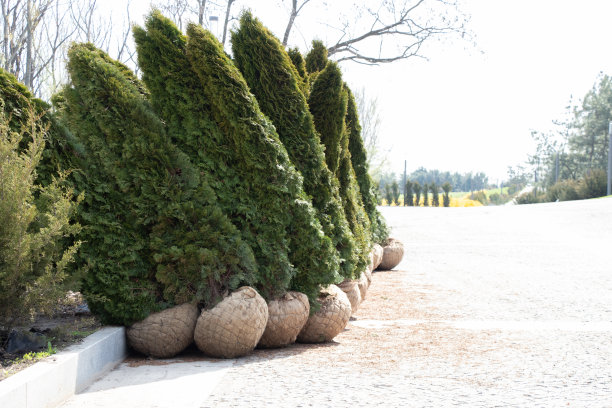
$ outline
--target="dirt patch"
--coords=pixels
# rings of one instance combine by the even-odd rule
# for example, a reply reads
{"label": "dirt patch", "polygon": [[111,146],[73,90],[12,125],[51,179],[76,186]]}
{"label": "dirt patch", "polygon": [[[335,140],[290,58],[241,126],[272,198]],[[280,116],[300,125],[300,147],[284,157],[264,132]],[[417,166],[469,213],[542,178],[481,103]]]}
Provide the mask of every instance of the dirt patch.
{"label": "dirt patch", "polygon": [[91,315],[86,307],[80,294],[70,293],[66,301],[62,302],[52,316],[38,316],[31,322],[15,327],[15,329],[40,333],[47,337],[51,347],[51,354],[48,348],[37,353],[5,353],[9,332],[5,330],[0,330],[0,381],[46,358],[53,358],[53,354],[80,342],[85,338],[102,327],[98,319]]}

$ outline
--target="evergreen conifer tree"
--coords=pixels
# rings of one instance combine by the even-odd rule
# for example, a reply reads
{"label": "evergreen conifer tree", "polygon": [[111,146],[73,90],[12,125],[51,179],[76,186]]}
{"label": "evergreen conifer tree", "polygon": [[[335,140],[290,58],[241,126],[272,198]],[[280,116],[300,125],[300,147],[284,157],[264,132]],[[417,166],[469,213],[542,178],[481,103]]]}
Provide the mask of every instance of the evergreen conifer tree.
{"label": "evergreen conifer tree", "polygon": [[261,180],[263,169],[274,164],[257,163],[258,168],[255,172],[245,166],[244,154],[256,155],[260,144],[272,143],[265,140],[254,139],[242,148],[236,148],[240,136],[235,134],[236,140],[232,139],[218,126],[213,114],[212,101],[205,92],[204,85],[188,59],[186,49],[187,39],[170,20],[161,15],[160,11],[153,11],[146,20],[144,28],[134,27],[134,35],[137,46],[139,64],[143,71],[143,79],[151,93],[152,104],[156,112],[167,124],[168,133],[175,144],[187,153],[193,163],[197,165],[216,193],[220,206],[240,232],[253,251],[258,265],[256,288],[267,299],[282,295],[287,288],[295,271],[289,256],[289,238],[286,231],[287,220],[278,220],[281,202],[269,205],[268,188]]}
{"label": "evergreen conifer tree", "polygon": [[350,279],[356,271],[357,254],[354,240],[344,213],[339,193],[338,182],[326,165],[324,151],[305,98],[299,87],[300,75],[293,67],[290,59],[280,42],[255,18],[248,12],[241,17],[239,29],[232,34],[232,48],[235,62],[256,98],[263,113],[274,123],[280,139],[285,147],[292,162],[304,177],[304,190],[311,197],[320,222],[326,235],[331,238],[341,257],[341,275]]}
{"label": "evergreen conifer tree", "polygon": [[322,41],[318,40],[312,40],[312,48],[306,56],[305,61],[305,65],[306,71],[310,74],[316,73],[324,70],[327,64],[328,60],[328,52],[325,46]]}
{"label": "evergreen conifer tree", "polygon": [[432,194],[432,206],[437,207],[439,207],[439,189],[435,182],[432,182],[430,186],[430,187]]}
{"label": "evergreen conifer tree", "polygon": [[[225,53],[222,46],[212,34],[193,24],[188,27],[187,55],[202,84],[204,95],[210,101],[212,115],[235,152],[239,155],[243,182],[251,188],[250,197],[257,202],[262,213],[254,215],[261,217],[261,221],[267,223],[267,235],[286,235],[289,245],[289,259],[296,269],[296,273],[291,282],[291,287],[304,293],[313,301],[318,294],[319,286],[335,282],[339,279],[339,259],[330,239],[324,235],[311,203],[302,188],[302,177],[293,165],[271,122],[260,110],[243,77]],[[280,277],[268,276],[270,288],[268,296],[281,294],[286,286]],[[262,242],[273,237],[261,236]]]}
{"label": "evergreen conifer tree", "polygon": [[443,206],[445,207],[449,207],[450,205],[450,191],[452,190],[452,186],[449,182],[445,182],[442,186],[443,192],[444,190],[443,199]]}
{"label": "evergreen conifer tree", "polygon": [[372,187],[372,181],[369,175],[367,160],[367,154],[361,134],[361,127],[358,116],[358,112],[354,97],[347,85],[345,83],[345,87],[348,96],[347,103],[346,125],[349,139],[349,148],[352,166],[354,170],[364,208],[368,216],[371,225],[372,239],[375,243],[381,243],[388,238],[388,230],[385,220],[376,208],[376,198],[375,191]]}
{"label": "evergreen conifer tree", "polygon": [[90,44],[78,44],[70,48],[68,66],[71,83],[56,100],[58,109],[85,149],[84,172],[88,186],[81,215],[84,225],[83,243],[79,256],[89,269],[83,283],[83,291],[93,312],[101,316],[103,322],[128,325],[144,318],[152,312],[184,302],[198,302],[205,307],[213,306],[226,291],[251,281],[256,268],[252,252],[217,205],[215,195],[185,154],[173,145],[165,132],[163,123],[156,117],[147,101],[144,87],[130,70]]}
{"label": "evergreen conifer tree", "polygon": [[413,183],[409,180],[407,180],[406,183],[405,188],[404,201],[404,205],[407,206],[412,206],[414,205],[413,196]]}
{"label": "evergreen conifer tree", "polygon": [[416,180],[413,184],[413,189],[415,196],[415,206],[420,206],[421,190],[421,186],[419,182],[417,181]]}
{"label": "evergreen conifer tree", "polygon": [[422,187],[423,199],[423,206],[426,207],[430,205],[429,202],[429,195],[428,197],[429,190],[429,186],[426,182]]}
{"label": "evergreen conifer tree", "polygon": [[387,201],[387,205],[390,206],[392,205],[393,201],[393,195],[391,187],[391,184],[387,183],[384,187],[385,193],[385,200]]}
{"label": "evergreen conifer tree", "polygon": [[354,170],[352,166],[349,148],[349,136],[346,130],[345,121],[348,96],[343,84],[341,72],[336,63],[330,61],[323,71],[319,72],[308,100],[309,107],[314,119],[315,127],[321,136],[325,149],[326,162],[340,183],[340,192],[346,216],[358,246],[361,260],[358,266],[359,270],[367,263],[367,258],[371,243],[371,237],[370,222],[362,202]]}

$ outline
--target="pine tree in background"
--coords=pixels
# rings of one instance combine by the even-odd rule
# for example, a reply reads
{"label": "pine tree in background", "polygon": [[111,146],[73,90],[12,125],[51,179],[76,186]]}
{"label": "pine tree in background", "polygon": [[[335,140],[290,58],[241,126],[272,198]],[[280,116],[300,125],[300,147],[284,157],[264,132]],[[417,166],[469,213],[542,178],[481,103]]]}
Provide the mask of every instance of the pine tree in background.
{"label": "pine tree in background", "polygon": [[432,193],[432,206],[435,207],[439,207],[440,204],[439,199],[439,189],[435,182],[432,182],[430,186],[430,189]]}
{"label": "pine tree in background", "polygon": [[[262,222],[268,223],[269,235],[286,233],[289,243],[289,258],[296,269],[296,275],[291,281],[291,287],[308,295],[313,301],[319,293],[319,286],[339,281],[339,259],[330,239],[324,235],[311,203],[302,188],[302,178],[293,165],[271,122],[260,110],[243,77],[225,53],[222,46],[213,35],[200,27],[192,24],[188,27],[187,55],[202,84],[204,95],[210,101],[213,117],[225,135],[234,150],[241,158],[241,173],[244,183],[252,187],[251,197],[269,217],[262,216]],[[268,276],[270,288],[266,288],[268,298],[281,293],[285,286],[284,276]],[[261,236],[264,246],[266,236]]]}
{"label": "pine tree in background", "polygon": [[393,195],[392,191],[391,186],[388,182],[384,187],[385,191],[385,199],[387,203],[388,206],[391,206],[393,202]]}
{"label": "pine tree in background", "polygon": [[347,106],[347,114],[345,119],[347,131],[349,136],[349,148],[352,166],[354,170],[364,208],[368,216],[371,226],[372,240],[377,243],[381,243],[388,238],[388,230],[385,220],[376,208],[376,204],[377,200],[375,190],[372,186],[372,181],[369,174],[367,160],[367,153],[363,143],[357,108],[354,97],[347,84],[344,85],[348,95]]}
{"label": "pine tree in background", "polygon": [[444,191],[443,198],[443,206],[445,207],[449,207],[450,205],[450,193],[452,189],[452,187],[450,183],[449,182],[445,182],[442,186],[442,190]]}
{"label": "pine tree in background", "polygon": [[[244,154],[257,154],[260,143],[273,145],[272,141],[253,140],[251,145],[237,148],[238,142],[221,130],[214,119],[212,101],[205,92],[204,85],[191,65],[186,52],[186,38],[173,23],[158,11],[153,11],[146,20],[144,28],[134,27],[134,36],[137,47],[139,64],[143,72],[143,79],[151,93],[152,105],[160,117],[166,122],[169,135],[174,143],[189,156],[191,160],[200,170],[215,192],[221,209],[238,229],[253,251],[258,267],[256,287],[266,299],[283,294],[295,272],[292,262],[289,258],[289,237],[286,230],[289,222],[285,219],[278,219],[281,203],[270,204],[271,197],[280,197],[278,192],[268,198],[270,187],[262,185],[261,176],[272,163],[256,163],[257,169],[253,170],[248,167],[255,164],[242,158]],[[268,145],[264,151],[273,149]],[[279,189],[283,179],[279,179]],[[275,178],[272,171],[269,176]]]}
{"label": "pine tree in background", "polygon": [[371,243],[371,228],[369,219],[363,205],[351,159],[349,148],[349,136],[346,130],[345,121],[348,96],[343,84],[341,71],[335,62],[329,62],[323,71],[317,74],[317,78],[312,86],[312,90],[308,100],[308,104],[314,119],[315,127],[318,132],[325,147],[325,156],[328,166],[339,181],[341,196],[345,214],[358,247],[360,260],[357,266],[359,272],[367,264]]}
{"label": "pine tree in background", "polygon": [[407,180],[405,185],[404,204],[406,206],[414,206],[413,191],[413,183],[409,180]]}
{"label": "pine tree in background", "polygon": [[152,312],[180,303],[196,301],[206,308],[214,305],[226,291],[251,282],[256,266],[251,250],[241,239],[239,233],[216,205],[215,195],[186,156],[171,143],[164,130],[164,125],[154,114],[147,101],[144,88],[130,70],[88,43],[70,47],[68,66],[71,82],[58,99],[58,109],[85,149],[84,172],[88,186],[81,215],[85,226],[82,246],[78,256],[89,266],[83,285],[83,290],[91,310],[108,323],[127,325],[144,318]]}
{"label": "pine tree in background", "polygon": [[397,205],[399,205],[399,199],[400,193],[399,186],[396,180],[394,180],[391,185],[391,189],[393,198],[393,202]]}
{"label": "pine tree in background", "polygon": [[338,183],[326,165],[324,152],[305,98],[299,87],[300,76],[293,67],[290,59],[280,42],[255,18],[248,12],[241,16],[239,29],[232,33],[232,48],[235,62],[256,98],[263,113],[274,123],[280,139],[285,147],[292,162],[304,177],[304,190],[311,197],[320,222],[326,235],[331,238],[343,261],[341,265],[341,275],[347,278],[352,278],[356,270],[356,260],[355,243],[343,210],[339,194]]}
{"label": "pine tree in background", "polygon": [[423,206],[426,207],[430,205],[429,200],[428,191],[429,193],[429,186],[426,182],[422,187],[423,199]]}
{"label": "pine tree in background", "polygon": [[415,196],[415,206],[420,206],[421,192],[422,188],[419,182],[418,181],[414,181],[412,186]]}

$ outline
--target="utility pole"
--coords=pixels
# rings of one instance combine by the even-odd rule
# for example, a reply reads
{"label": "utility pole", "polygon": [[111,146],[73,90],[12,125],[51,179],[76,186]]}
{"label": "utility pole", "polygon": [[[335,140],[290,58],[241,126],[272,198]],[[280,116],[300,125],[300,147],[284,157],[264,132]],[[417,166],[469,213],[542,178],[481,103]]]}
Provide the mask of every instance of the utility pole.
{"label": "utility pole", "polygon": [[406,206],[406,199],[407,195],[406,188],[407,177],[406,172],[407,160],[405,160],[404,172],[403,179],[403,192],[404,196],[403,205]]}
{"label": "utility pole", "polygon": [[608,167],[607,188],[607,195],[611,195],[612,193],[612,122],[610,122],[609,125],[609,141],[608,162]]}

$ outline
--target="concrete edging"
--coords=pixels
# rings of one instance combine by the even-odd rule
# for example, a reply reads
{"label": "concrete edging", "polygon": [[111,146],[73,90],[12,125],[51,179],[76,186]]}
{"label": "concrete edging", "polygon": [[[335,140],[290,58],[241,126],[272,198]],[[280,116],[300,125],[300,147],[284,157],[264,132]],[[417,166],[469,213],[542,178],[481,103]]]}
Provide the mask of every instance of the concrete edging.
{"label": "concrete edging", "polygon": [[112,369],[126,358],[127,352],[125,329],[121,327],[106,327],[87,337],[84,341],[50,357],[0,382],[0,407],[21,408],[49,408],[56,407],[73,395],[83,390],[95,380]]}

